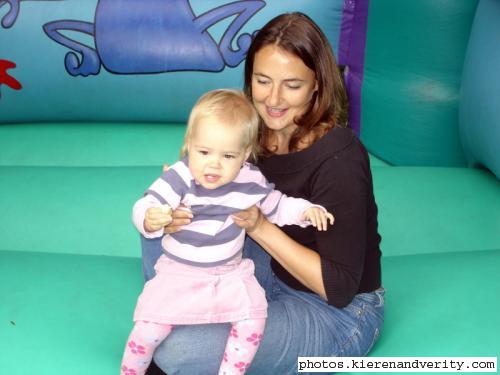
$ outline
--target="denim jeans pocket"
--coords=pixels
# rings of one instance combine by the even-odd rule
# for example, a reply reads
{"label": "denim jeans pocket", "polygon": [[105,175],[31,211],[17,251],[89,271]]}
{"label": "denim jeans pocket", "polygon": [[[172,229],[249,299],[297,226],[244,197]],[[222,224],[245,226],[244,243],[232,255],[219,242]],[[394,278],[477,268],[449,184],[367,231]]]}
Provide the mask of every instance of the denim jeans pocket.
{"label": "denim jeans pocket", "polygon": [[381,288],[378,289],[372,292],[366,293],[361,293],[356,296],[358,298],[368,305],[371,305],[377,308],[384,306],[385,296],[385,289],[381,287]]}
{"label": "denim jeans pocket", "polygon": [[379,300],[375,307],[380,307],[385,305],[385,289],[382,287],[374,291],[374,292],[377,296]]}
{"label": "denim jeans pocket", "polygon": [[348,337],[340,348],[338,356],[365,356],[372,348],[377,341],[380,335],[384,319],[383,314],[384,307],[383,296],[383,291],[376,291],[378,292],[362,293],[358,294],[350,305],[343,309],[351,318]]}

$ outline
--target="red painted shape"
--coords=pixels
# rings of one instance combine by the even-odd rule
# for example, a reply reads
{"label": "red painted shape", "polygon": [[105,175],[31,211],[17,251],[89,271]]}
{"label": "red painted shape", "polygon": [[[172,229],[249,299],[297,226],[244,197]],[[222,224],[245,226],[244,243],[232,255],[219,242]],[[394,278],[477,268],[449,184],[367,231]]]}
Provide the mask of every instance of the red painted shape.
{"label": "red painted shape", "polygon": [[0,85],[5,84],[11,88],[15,90],[18,90],[22,88],[22,86],[20,82],[6,72],[9,68],[10,69],[17,67],[15,63],[8,60],[1,60],[0,58]]}

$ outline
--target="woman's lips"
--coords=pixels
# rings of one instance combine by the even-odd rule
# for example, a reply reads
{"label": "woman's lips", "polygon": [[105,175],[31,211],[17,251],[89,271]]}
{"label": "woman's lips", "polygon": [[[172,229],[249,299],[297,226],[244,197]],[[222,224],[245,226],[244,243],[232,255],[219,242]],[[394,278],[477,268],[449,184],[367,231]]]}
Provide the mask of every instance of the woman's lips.
{"label": "woman's lips", "polygon": [[281,109],[269,107],[266,107],[266,111],[269,116],[271,117],[278,118],[284,116],[287,111],[286,109]]}

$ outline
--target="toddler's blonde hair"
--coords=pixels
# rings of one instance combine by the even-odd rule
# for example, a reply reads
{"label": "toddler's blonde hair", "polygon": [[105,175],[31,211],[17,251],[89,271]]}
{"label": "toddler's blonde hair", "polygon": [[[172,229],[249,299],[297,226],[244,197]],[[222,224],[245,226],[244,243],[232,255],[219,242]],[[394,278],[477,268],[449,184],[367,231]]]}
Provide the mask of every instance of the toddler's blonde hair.
{"label": "toddler's blonde hair", "polygon": [[181,152],[181,157],[188,155],[188,145],[195,128],[200,119],[207,118],[213,118],[229,126],[238,126],[242,128],[243,132],[242,147],[251,149],[249,159],[256,161],[259,149],[258,137],[259,121],[259,116],[253,105],[248,99],[242,91],[231,89],[217,89],[206,93],[200,97],[192,109],[188,121],[184,139],[184,143]]}

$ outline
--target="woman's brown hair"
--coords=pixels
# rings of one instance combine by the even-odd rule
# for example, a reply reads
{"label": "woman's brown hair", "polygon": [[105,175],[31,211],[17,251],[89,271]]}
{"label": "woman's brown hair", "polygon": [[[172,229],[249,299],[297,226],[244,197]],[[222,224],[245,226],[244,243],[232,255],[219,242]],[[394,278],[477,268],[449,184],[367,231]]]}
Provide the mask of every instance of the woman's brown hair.
{"label": "woman's brown hair", "polygon": [[[347,126],[347,97],[341,73],[337,64],[331,47],[325,35],[314,21],[304,14],[299,12],[279,15],[267,23],[262,29],[258,31],[248,51],[245,64],[244,81],[244,93],[252,100],[252,79],[255,54],[264,47],[270,45],[275,45],[301,59],[305,65],[315,73],[318,86],[318,90],[313,96],[308,110],[299,118],[294,119],[298,127],[289,143],[289,151],[298,151],[300,141],[312,136],[312,142],[319,138],[329,129],[335,126]],[[269,132],[261,120],[259,137],[262,150],[267,150]]]}

